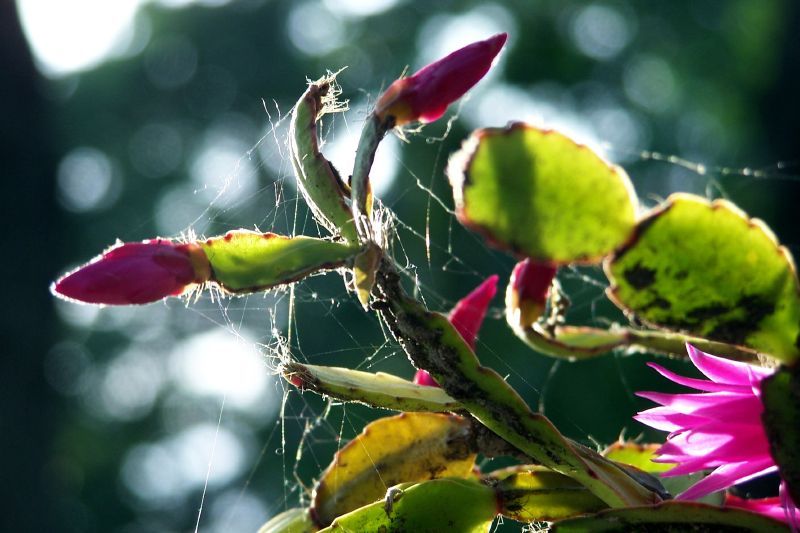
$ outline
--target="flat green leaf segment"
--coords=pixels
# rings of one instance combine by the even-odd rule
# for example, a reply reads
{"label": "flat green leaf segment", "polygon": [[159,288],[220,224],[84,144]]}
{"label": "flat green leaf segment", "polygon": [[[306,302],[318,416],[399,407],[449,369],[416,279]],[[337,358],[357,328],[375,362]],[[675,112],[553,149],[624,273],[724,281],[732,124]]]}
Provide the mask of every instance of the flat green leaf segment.
{"label": "flat green leaf segment", "polygon": [[567,476],[532,465],[524,465],[492,473],[489,479],[497,479],[495,487],[498,494],[498,500],[501,515],[525,523],[557,520],[580,514],[593,513],[608,507],[605,503],[579,483]]}
{"label": "flat green leaf segment", "polygon": [[770,445],[772,456],[777,462],[782,479],[786,482],[791,496],[794,502],[800,502],[800,456],[798,452],[800,448],[800,367],[796,365],[792,368],[782,367],[773,375],[763,380],[761,385],[762,395],[765,410],[762,417]]}
{"label": "flat green leaf segment", "polygon": [[212,267],[212,280],[218,283],[225,291],[234,293],[259,291],[298,280],[314,272],[341,267],[359,251],[358,247],[309,237],[286,237],[271,233],[259,233],[243,230],[229,231],[225,236],[209,239],[200,243]]}
{"label": "flat green leaf segment", "polygon": [[669,463],[659,463],[651,461],[656,457],[654,452],[661,446],[658,444],[642,444],[634,442],[616,442],[603,451],[603,456],[611,460],[633,466],[645,472],[655,474],[659,474],[668,471],[676,465]]}
{"label": "flat green leaf segment", "polygon": [[[312,514],[320,526],[327,526],[337,517],[382,498],[387,488],[400,482],[414,482],[443,477],[465,477],[471,474],[475,459],[475,455],[469,445],[470,434],[468,421],[460,416],[428,413],[404,413],[399,415],[380,419],[366,426],[363,432],[340,450],[317,484],[313,495]],[[355,528],[360,532],[366,529]]]}
{"label": "flat green leaf segment", "polygon": [[521,123],[514,123],[505,128],[478,129],[451,158],[447,172],[453,188],[458,218],[465,225],[480,232],[496,245],[536,259],[564,264],[578,262],[596,262],[626,241],[634,227],[637,201],[630,181],[623,169],[609,164],[588,148],[555,131],[543,130]]}
{"label": "flat green leaf segment", "polygon": [[330,527],[321,531],[328,532],[375,532],[379,531],[392,532],[450,532],[479,533],[488,532],[496,513],[496,500],[494,490],[478,481],[448,478],[434,480],[416,484],[405,484],[389,489],[384,500],[375,502],[336,519]]}
{"label": "flat green leaf segment", "polygon": [[459,402],[447,395],[441,388],[419,385],[393,375],[384,373],[372,373],[354,370],[348,368],[319,366],[291,362],[281,366],[281,372],[285,379],[302,390],[309,390],[341,400],[357,402],[371,406],[400,411],[448,412],[461,409]]}
{"label": "flat green leaf segment", "polygon": [[704,532],[772,533],[788,531],[788,526],[771,518],[736,508],[724,508],[700,503],[677,501],[668,501],[653,507],[647,507],[607,510],[592,516],[567,519],[553,525],[551,531],[561,533],[592,533],[596,532],[645,531],[679,532],[683,531]]}
{"label": "flat green leaf segment", "polygon": [[611,284],[607,294],[619,306],[652,325],[685,332],[719,341],[746,346],[787,361],[795,360],[800,353],[798,338],[800,331],[800,299],[797,278],[790,255],[760,221],[750,219],[729,202],[718,200],[712,203],[693,195],[675,194],[638,224],[635,236],[604,265]]}

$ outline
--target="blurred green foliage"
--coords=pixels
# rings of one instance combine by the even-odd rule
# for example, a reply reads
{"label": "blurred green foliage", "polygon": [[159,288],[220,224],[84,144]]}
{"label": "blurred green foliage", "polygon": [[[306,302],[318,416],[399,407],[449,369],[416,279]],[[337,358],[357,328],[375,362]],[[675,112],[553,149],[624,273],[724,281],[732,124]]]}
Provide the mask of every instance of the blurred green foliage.
{"label": "blurred green foliage", "polygon": [[[4,320],[11,336],[35,341],[12,351],[6,379],[24,376],[3,408],[19,414],[10,430],[29,437],[35,446],[15,448],[19,470],[37,468],[15,482],[41,488],[39,497],[5,499],[8,530],[54,528],[60,531],[182,531],[194,528],[208,469],[210,473],[200,524],[201,531],[250,531],[270,515],[296,505],[306,485],[326,466],[338,446],[380,413],[358,406],[328,406],[317,397],[290,392],[279,418],[284,386],[268,377],[277,335],[291,336],[293,357],[304,361],[413,375],[409,362],[385,337],[376,318],[365,315],[334,274],[298,285],[291,334],[287,331],[288,293],[219,301],[170,302],[132,309],[93,309],[55,301],[47,312],[42,287],[66,266],[85,261],[113,242],[193,231],[211,236],[238,227],[315,235],[314,223],[296,198],[284,138],[285,117],[309,80],[348,65],[338,80],[353,105],[369,102],[409,65],[412,70],[464,42],[505,30],[511,37],[495,73],[460,106],[460,120],[433,124],[402,145],[395,180],[382,198],[400,220],[395,255],[415,266],[420,293],[432,309],[446,309],[488,273],[509,274],[514,259],[491,249],[459,226],[436,198],[452,206],[443,170],[447,157],[475,126],[500,126],[513,117],[561,128],[605,148],[607,157],[624,165],[645,202],[679,190],[730,198],[751,215],[764,219],[793,251],[800,240],[794,207],[800,181],[796,167],[777,165],[795,157],[798,138],[798,4],[785,0],[636,2],[632,1],[387,2],[390,8],[365,17],[336,7],[333,1],[241,0],[216,7],[192,4],[174,9],[146,3],[136,18],[139,52],[62,79],[32,81],[11,69],[9,86],[37,87],[25,104],[8,105],[9,124],[27,124],[32,134],[17,137],[14,152],[3,155],[17,174],[5,178],[19,243],[35,242],[30,258],[43,266],[5,278],[40,297],[39,311],[22,292],[15,302],[38,320]],[[481,332],[477,353],[573,439],[610,443],[621,433],[657,438],[629,418],[646,404],[631,393],[661,385],[639,358],[606,357],[571,366],[535,355],[513,337],[502,319],[498,300],[496,312]],[[598,324],[624,319],[602,296],[602,277],[597,269],[576,269],[562,274],[562,283],[574,303],[570,320]],[[326,118],[323,134],[329,145],[359,129],[363,112]],[[42,181],[25,180],[25,153],[40,164]],[[55,199],[60,207],[50,215],[35,214]],[[660,161],[673,154],[692,163]],[[244,367],[226,375],[227,361]],[[25,58],[22,49],[3,58]]]}

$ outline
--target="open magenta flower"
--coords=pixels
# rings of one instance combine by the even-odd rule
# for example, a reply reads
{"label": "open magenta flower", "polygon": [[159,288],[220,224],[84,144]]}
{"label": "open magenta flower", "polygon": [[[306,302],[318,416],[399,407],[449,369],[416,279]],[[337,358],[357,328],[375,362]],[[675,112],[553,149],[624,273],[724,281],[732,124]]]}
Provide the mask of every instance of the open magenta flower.
{"label": "open magenta flower", "polygon": [[[450,322],[470,347],[474,350],[478,332],[484,319],[491,301],[496,293],[499,276],[491,275],[465,297],[458,301],[447,317]],[[437,382],[427,371],[419,369],[414,376],[414,383],[429,386],[438,386]]]}
{"label": "open magenta flower", "polygon": [[382,119],[392,115],[397,126],[416,121],[427,123],[435,121],[443,115],[449,105],[458,99],[477,83],[488,71],[507,38],[507,33],[501,33],[484,40],[473,43],[454,52],[443,58],[424,67],[411,76],[399,79],[392,83],[377,101],[375,114]]}
{"label": "open magenta flower", "polygon": [[690,360],[709,380],[682,377],[652,362],[648,364],[663,376],[674,382],[704,392],[689,394],[668,394],[653,392],[641,392],[636,394],[662,405],[637,414],[634,418],[654,428],[670,432],[664,445],[659,448],[657,462],[677,464],[663,476],[675,476],[713,469],[709,475],[676,497],[680,499],[694,499],[777,470],[776,464],[770,453],[768,440],[761,419],[763,407],[760,397],[760,381],[772,372],[764,368],[709,355],[687,344]]}
{"label": "open magenta flower", "polygon": [[183,294],[190,285],[207,281],[211,275],[211,267],[202,248],[194,243],[176,243],[166,239],[153,239],[135,243],[119,243],[88,263],[65,275],[53,284],[52,291],[61,297],[86,303],[120,305],[152,303],[165,297]]}

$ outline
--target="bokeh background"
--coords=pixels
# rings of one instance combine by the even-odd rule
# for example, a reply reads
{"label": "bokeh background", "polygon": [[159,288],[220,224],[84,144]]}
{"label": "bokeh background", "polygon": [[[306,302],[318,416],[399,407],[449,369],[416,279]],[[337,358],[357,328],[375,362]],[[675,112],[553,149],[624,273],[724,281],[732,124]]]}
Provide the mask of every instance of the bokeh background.
{"label": "bokeh background", "polygon": [[[796,211],[800,179],[797,150],[800,125],[800,4],[789,0],[562,1],[260,0],[21,0],[0,2],[0,145],[4,189],[2,387],[2,487],[0,529],[7,531],[188,531],[252,531],[271,515],[297,503],[340,444],[381,413],[358,407],[336,405],[288,390],[273,374],[277,357],[289,337],[292,357],[318,363],[413,374],[409,364],[372,318],[362,312],[334,273],[296,286],[291,333],[287,291],[229,300],[168,301],[138,308],[102,309],[57,301],[47,292],[50,281],[116,241],[192,234],[213,235],[238,227],[315,235],[320,232],[296,198],[285,145],[286,115],[309,79],[347,67],[338,77],[351,111],[324,120],[325,153],[346,174],[365,111],[375,96],[409,65],[412,70],[468,42],[507,30],[510,40],[492,74],[444,119],[403,141],[391,137],[381,148],[373,177],[379,196],[399,218],[395,255],[415,273],[417,286],[431,308],[445,310],[488,273],[508,274],[513,261],[461,229],[444,207],[453,203],[442,171],[448,156],[472,128],[525,120],[562,129],[626,167],[647,206],[677,190],[731,199],[752,215],[764,219],[796,256],[800,239]],[[621,434],[657,439],[629,418],[647,403],[632,396],[635,390],[665,386],[645,369],[642,358],[606,357],[576,365],[560,364],[529,351],[506,330],[499,297],[481,336],[477,352],[569,436],[587,443],[612,443]],[[602,298],[603,278],[596,269],[575,269],[559,275],[574,303],[571,321],[603,324],[623,318]]]}

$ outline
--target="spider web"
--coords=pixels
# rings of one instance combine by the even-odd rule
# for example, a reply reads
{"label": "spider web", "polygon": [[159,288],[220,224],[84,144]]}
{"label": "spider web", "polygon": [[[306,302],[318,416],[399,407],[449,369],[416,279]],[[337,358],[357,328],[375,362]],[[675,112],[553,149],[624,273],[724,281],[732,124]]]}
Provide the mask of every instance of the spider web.
{"label": "spider web", "polygon": [[[275,377],[280,363],[288,358],[309,363],[390,372],[410,379],[414,368],[375,315],[366,313],[346,289],[340,273],[332,272],[263,294],[231,299],[207,293],[186,304],[190,312],[212,326],[229,332],[232,342],[255,343],[268,372]],[[434,154],[434,167],[423,173],[398,159],[398,174],[382,208],[386,209],[394,235],[389,248],[414,295],[433,310],[448,311],[456,301],[489,274],[498,273],[507,280],[514,259],[487,246],[482,238],[459,227],[442,178],[454,116],[446,124],[410,134],[409,143]],[[361,431],[368,422],[391,413],[301,393],[276,376],[273,392],[279,397],[278,417],[262,426],[249,466],[234,487],[239,494],[227,507],[221,530],[234,525],[244,494],[258,490],[272,516],[287,508],[308,505],[314,481],[333,459],[333,454]],[[253,227],[261,231],[326,237],[325,229],[315,223],[293,183],[286,139],[287,113],[265,102],[264,109],[270,125],[267,132],[242,158],[253,161],[258,150],[268,146],[281,162],[276,179],[245,200],[218,208],[217,204],[236,183],[238,168],[233,170],[216,197],[182,233],[191,237],[193,225],[204,220],[210,228],[233,229],[241,208],[257,206],[261,214]],[[476,346],[483,363],[499,371],[533,405],[548,414],[554,408],[554,421],[563,432],[586,443],[595,443],[594,431],[576,409],[564,409],[559,377],[569,365],[533,355],[517,343],[505,325],[503,308],[495,302]],[[800,181],[797,163],[781,162],[762,168],[736,168],[704,164],[654,151],[634,151],[606,144],[600,147],[612,161],[618,158],[671,171],[677,170],[694,179],[708,198],[728,197],[727,180],[738,178],[754,181],[781,180]],[[587,323],[604,326],[620,319],[603,296],[607,283],[598,267],[568,267],[558,274],[572,303],[569,315]],[[216,468],[216,433],[207,460],[204,486],[196,508],[195,532],[208,528],[209,480]],[[633,411],[635,389],[627,382],[628,362],[616,355],[607,358],[615,375],[606,377],[621,389]],[[320,133],[324,141],[332,142],[341,129],[360,128],[360,121],[349,123],[346,115],[327,115]],[[226,394],[209,420],[219,429],[230,420]],[[646,190],[638,191],[648,207],[662,198]],[[402,215],[423,202],[425,216],[415,218]],[[480,466],[489,470],[501,462],[483,459]],[[257,339],[242,337],[242,330],[257,331]],[[518,531],[520,525],[507,520],[503,527]],[[609,442],[608,434],[596,440]],[[542,530],[533,524],[528,530]]]}

